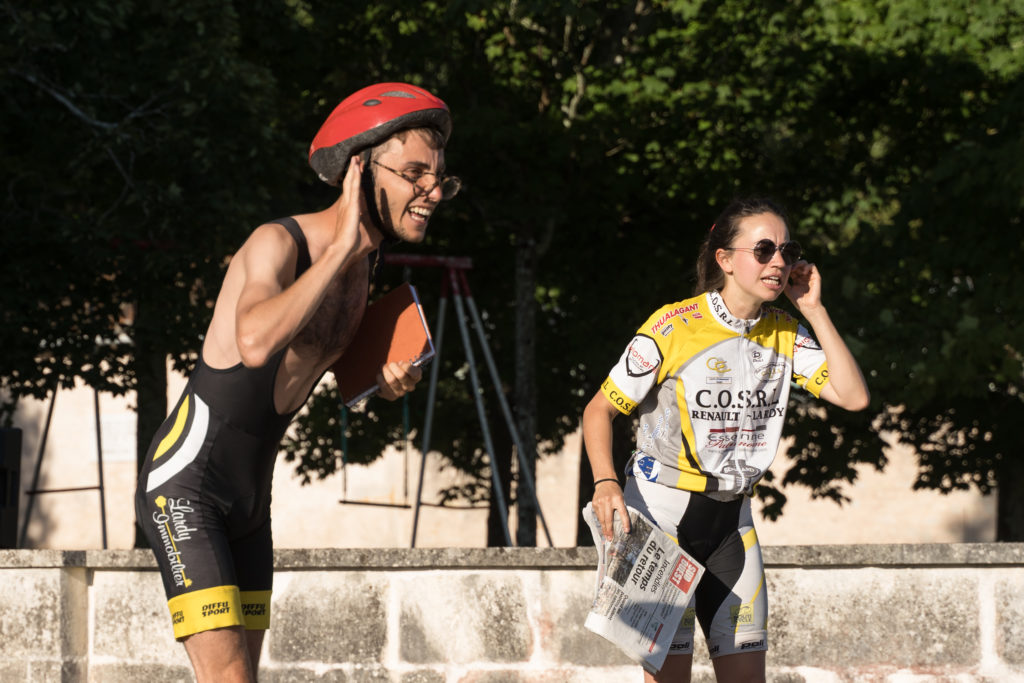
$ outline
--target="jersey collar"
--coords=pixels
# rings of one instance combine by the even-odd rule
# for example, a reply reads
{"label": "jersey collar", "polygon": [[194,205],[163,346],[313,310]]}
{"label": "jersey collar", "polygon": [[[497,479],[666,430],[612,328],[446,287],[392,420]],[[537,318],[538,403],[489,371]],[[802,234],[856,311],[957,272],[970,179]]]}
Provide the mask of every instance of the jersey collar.
{"label": "jersey collar", "polygon": [[714,317],[725,326],[734,331],[741,334],[746,334],[755,326],[762,317],[760,313],[756,318],[748,319],[737,318],[730,313],[725,303],[720,294],[717,290],[713,290],[706,293],[707,303]]}

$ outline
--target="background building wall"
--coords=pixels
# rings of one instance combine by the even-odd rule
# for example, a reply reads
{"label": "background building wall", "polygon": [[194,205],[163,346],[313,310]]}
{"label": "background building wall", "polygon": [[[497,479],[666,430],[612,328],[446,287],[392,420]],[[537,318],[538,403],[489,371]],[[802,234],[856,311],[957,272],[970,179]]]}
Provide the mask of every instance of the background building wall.
{"label": "background building wall", "polygon": [[[987,542],[995,538],[995,499],[972,490],[947,494],[912,490],[917,465],[912,450],[892,446],[885,452],[890,461],[884,473],[862,465],[857,483],[843,487],[850,501],[840,506],[829,500],[813,500],[802,486],[784,489],[788,499],[782,518],[773,522],[754,516],[763,545],[809,544]],[[303,486],[289,463],[280,460],[275,471],[272,517],[275,542],[279,548],[340,547],[409,547],[412,535],[414,501],[421,457],[413,446],[408,449],[391,449],[370,466],[350,466],[344,474]],[[93,392],[86,388],[58,392],[40,475],[39,488],[66,488],[95,485],[98,481],[96,430]],[[134,542],[135,418],[131,397],[99,396],[108,548],[130,548]],[[24,547],[77,549],[102,548],[99,497],[96,491],[42,494],[34,502]],[[581,505],[575,495],[580,457],[579,434],[569,438],[561,453],[540,459],[537,469],[537,486],[543,511],[556,547],[574,546]],[[416,547],[485,547],[487,510],[444,509],[421,507]],[[14,424],[23,430],[21,477],[23,492],[31,486],[48,407],[47,401],[22,400]],[[428,456],[423,495],[424,503],[437,502],[440,489],[459,480],[451,468],[442,471],[440,455]],[[172,406],[185,381],[174,374],[167,393]],[[772,468],[780,478],[789,465],[783,446]],[[22,521],[29,498],[21,494]],[[540,524],[537,543],[547,545]]]}

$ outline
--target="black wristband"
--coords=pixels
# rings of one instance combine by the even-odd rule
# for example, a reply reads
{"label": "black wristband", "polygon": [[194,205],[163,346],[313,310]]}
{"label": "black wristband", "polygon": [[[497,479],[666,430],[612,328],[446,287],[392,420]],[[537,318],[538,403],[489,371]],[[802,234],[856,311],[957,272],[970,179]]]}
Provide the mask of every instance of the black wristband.
{"label": "black wristband", "polygon": [[614,482],[618,484],[619,483],[617,479],[618,478],[604,478],[598,480],[593,483],[595,487],[599,484],[603,482],[609,481]]}

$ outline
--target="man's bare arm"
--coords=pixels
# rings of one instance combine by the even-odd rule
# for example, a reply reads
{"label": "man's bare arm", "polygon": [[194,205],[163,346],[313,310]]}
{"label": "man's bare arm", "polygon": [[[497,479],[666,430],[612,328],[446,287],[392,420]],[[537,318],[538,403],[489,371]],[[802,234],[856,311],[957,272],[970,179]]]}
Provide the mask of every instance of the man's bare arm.
{"label": "man's bare arm", "polygon": [[354,157],[344,182],[344,189],[334,239],[321,256],[293,283],[288,283],[288,265],[294,263],[295,243],[282,227],[273,225],[260,226],[241,252],[243,282],[235,310],[235,340],[242,362],[249,367],[261,367],[275,353],[286,346],[311,319],[331,284],[337,276],[365,257],[376,245],[360,226],[360,177],[358,160]]}

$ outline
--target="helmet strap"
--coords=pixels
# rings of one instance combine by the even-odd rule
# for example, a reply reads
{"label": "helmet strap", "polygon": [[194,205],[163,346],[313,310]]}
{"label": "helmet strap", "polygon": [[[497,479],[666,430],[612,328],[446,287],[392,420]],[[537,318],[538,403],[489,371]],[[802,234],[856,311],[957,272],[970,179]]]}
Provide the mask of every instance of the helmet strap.
{"label": "helmet strap", "polygon": [[393,244],[401,241],[394,229],[389,216],[385,220],[381,213],[376,197],[376,185],[370,162],[371,150],[367,149],[360,153],[363,168],[361,182],[361,186],[368,212],[372,223],[382,234],[384,238],[384,243]]}

